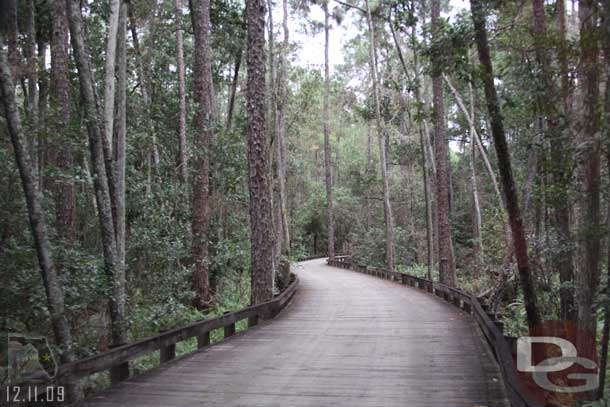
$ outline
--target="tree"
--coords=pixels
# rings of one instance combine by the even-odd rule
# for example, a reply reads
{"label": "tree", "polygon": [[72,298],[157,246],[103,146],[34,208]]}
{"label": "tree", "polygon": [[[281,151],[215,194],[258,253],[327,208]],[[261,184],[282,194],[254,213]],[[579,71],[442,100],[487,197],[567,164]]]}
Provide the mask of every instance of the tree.
{"label": "tree", "polygon": [[[52,6],[51,62],[51,78],[50,101],[53,113],[49,120],[49,128],[51,133],[64,134],[70,127],[71,110],[70,97],[69,68],[69,56],[68,52],[69,44],[69,33],[67,17],[67,2],[53,1]],[[76,212],[74,181],[69,175],[74,163],[69,140],[60,139],[48,144],[48,161],[57,168],[60,174],[51,180],[51,187],[55,201],[56,219],[56,227],[58,235],[64,242],[70,244],[74,241],[76,232],[75,228]]]}
{"label": "tree", "polygon": [[498,162],[505,200],[509,217],[509,222],[512,233],[513,243],[521,285],[523,292],[528,325],[531,328],[539,324],[541,320],[534,288],[529,261],[527,246],[515,183],[513,177],[511,161],[505,134],[503,120],[494,83],[494,74],[487,34],[483,0],[471,0],[471,10],[474,26],[475,38],[481,69],[480,74],[483,82],[486,100],[486,106],[490,119],[493,140]]}
{"label": "tree", "polygon": [[122,0],[110,0],[110,14],[108,24],[108,31],[106,48],[105,65],[104,96],[104,133],[107,139],[106,143],[111,150],[113,143],[112,139],[114,126],[115,88],[115,78],[116,56],[119,23],[120,5]]}
{"label": "tree", "polygon": [[195,155],[193,167],[192,188],[193,192],[192,211],[192,259],[194,263],[193,278],[193,284],[195,291],[194,305],[201,309],[207,307],[210,301],[208,255],[210,203],[209,158],[209,152],[213,129],[212,116],[212,103],[211,96],[213,90],[209,41],[210,23],[209,0],[190,0],[191,16],[195,41],[194,92],[194,99],[196,103],[195,115],[193,120],[194,134],[193,138]]}
{"label": "tree", "polygon": [[281,239],[283,239],[283,252],[290,255],[290,237],[288,217],[286,203],[286,171],[288,155],[286,144],[286,113],[288,102],[287,88],[288,76],[288,63],[287,56],[289,45],[288,8],[287,0],[283,0],[283,32],[284,36],[282,45],[280,51],[280,70],[278,80],[279,89],[277,110],[278,120],[276,149],[276,153],[278,160],[278,172],[277,172],[279,192],[279,216],[281,219]]}
{"label": "tree", "polygon": [[[540,102],[543,114],[546,119],[546,128],[547,136],[550,140],[551,158],[551,175],[555,193],[550,193],[549,198],[553,207],[555,228],[558,236],[559,252],[554,258],[562,286],[560,289],[561,313],[562,318],[574,320],[576,316],[574,302],[574,292],[571,287],[574,277],[574,266],[570,218],[571,209],[565,192],[570,183],[571,163],[567,154],[566,139],[568,132],[565,124],[568,120],[566,107],[562,113],[561,108],[552,103]],[[543,0],[532,0],[533,6],[533,24],[534,42],[540,75],[539,80],[544,83],[544,91],[542,97],[547,101],[557,100],[559,95],[552,70],[551,63],[547,50],[547,29]],[[566,68],[562,68],[561,77],[561,82],[565,92],[567,76]],[[563,6],[558,10],[560,14],[564,13]],[[564,96],[564,104],[567,97]]]}
{"label": "tree", "polygon": [[[57,271],[52,256],[48,230],[42,203],[43,199],[42,194],[38,187],[37,178],[32,169],[32,161],[25,136],[22,129],[21,121],[15,98],[14,81],[5,49],[0,49],[0,93],[2,97],[2,104],[21,180],[22,187],[24,191],[27,205],[29,220],[41,274],[46,294],[48,308],[52,325],[56,340],[62,351],[61,356],[62,363],[69,363],[76,360],[75,351],[69,324],[65,315],[64,297]],[[70,383],[68,387],[68,396],[71,401],[79,400],[82,396],[79,383]],[[0,33],[0,44],[4,44],[4,36]]]}
{"label": "tree", "polygon": [[127,9],[128,5],[125,1],[121,1],[119,16],[117,44],[118,61],[118,81],[117,104],[115,126],[115,138],[114,159],[116,174],[116,230],[117,252],[121,269],[125,270],[126,264],[125,260],[126,254],[126,160],[127,102],[126,85],[127,79]]}
{"label": "tree", "polygon": [[125,305],[126,301],[125,288],[125,271],[121,266],[117,250],[114,219],[106,163],[103,146],[104,142],[103,128],[98,119],[101,115],[92,73],[90,57],[84,39],[83,24],[79,0],[71,0],[69,10],[70,36],[79,79],[83,119],[87,128],[90,152],[94,175],[94,185],[100,226],[101,230],[105,269],[112,291],[109,301],[112,326],[112,341],[114,346],[127,343],[127,329],[125,315]]}
{"label": "tree", "polygon": [[[433,103],[434,107],[433,114],[435,135],[434,140],[434,160],[436,164],[436,198],[437,206],[439,273],[441,283],[454,287],[456,282],[451,233],[451,227],[450,216],[451,208],[450,204],[449,173],[445,113],[443,95],[442,68],[438,53],[434,53],[431,61],[432,71]],[[440,0],[432,0],[431,6],[432,42],[439,41],[441,34],[440,7]]]}
{"label": "tree", "polygon": [[265,133],[265,104],[266,96],[265,73],[265,7],[264,0],[246,0],[247,41],[247,92],[246,96],[247,118],[247,138],[248,180],[250,200],[249,205],[250,223],[251,261],[251,303],[256,304],[269,300],[272,296],[272,221],[270,196],[270,189],[268,181],[268,148]]}
{"label": "tree", "polygon": [[328,237],[328,255],[330,259],[334,258],[335,254],[334,224],[333,213],[332,176],[331,152],[330,139],[330,126],[329,103],[329,84],[330,80],[328,52],[329,52],[329,18],[328,1],[323,1],[324,17],[325,46],[324,53],[324,101],[323,105],[324,135],[324,156],[325,178],[326,197],[327,205],[326,209]]}
{"label": "tree", "polygon": [[576,298],[578,326],[595,337],[596,327],[596,315],[594,307],[594,299],[599,285],[600,273],[599,265],[601,248],[600,205],[600,170],[601,152],[599,102],[599,63],[598,30],[596,24],[596,6],[593,0],[579,2],[580,38],[579,82],[582,96],[582,110],[579,122],[579,160],[581,164],[577,170],[583,181],[582,190],[578,204],[581,212],[578,222],[578,229],[581,255],[579,263],[581,268],[576,274],[575,294]]}
{"label": "tree", "polygon": [[382,120],[381,113],[379,84],[377,68],[377,52],[375,38],[374,22],[368,0],[366,0],[366,14],[369,36],[369,60],[374,98],[375,110],[375,115],[380,155],[380,163],[383,187],[383,201],[386,236],[386,263],[388,271],[393,271],[394,266],[393,253],[393,224],[392,211],[390,199],[390,189],[388,175],[388,169],[385,142],[385,131]]}
{"label": "tree", "polygon": [[176,20],[176,53],[178,84],[178,130],[179,152],[179,165],[182,182],[187,182],[189,170],[188,165],[188,152],[186,134],[186,102],[185,79],[185,72],[184,51],[182,31],[182,0],[174,0],[174,4]]}

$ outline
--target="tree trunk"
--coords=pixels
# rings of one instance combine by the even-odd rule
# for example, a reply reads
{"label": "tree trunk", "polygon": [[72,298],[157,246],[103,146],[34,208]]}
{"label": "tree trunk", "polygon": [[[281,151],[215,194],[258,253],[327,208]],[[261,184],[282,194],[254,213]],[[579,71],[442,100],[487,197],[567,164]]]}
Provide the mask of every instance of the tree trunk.
{"label": "tree trunk", "polygon": [[[532,0],[533,6],[533,26],[534,42],[537,60],[540,66],[541,80],[545,83],[544,90],[544,100],[540,103],[542,111],[546,119],[546,136],[550,139],[551,153],[551,181],[553,185],[549,198],[553,211],[554,226],[558,237],[559,252],[553,257],[554,268],[558,270],[561,284],[560,293],[561,315],[562,319],[573,320],[577,319],[574,304],[574,292],[572,288],[574,273],[572,241],[570,226],[570,211],[569,200],[565,191],[569,188],[572,167],[569,152],[565,146],[566,130],[565,126],[560,123],[562,114],[552,101],[557,100],[559,94],[556,89],[550,59],[547,53],[547,37],[546,20],[543,0]],[[564,112],[566,108],[566,98],[564,97]],[[558,13],[563,13],[562,8]],[[568,117],[564,117],[564,123]]]}
{"label": "tree trunk", "polygon": [[185,69],[182,28],[182,0],[174,0],[176,24],[176,53],[178,81],[178,128],[179,150],[179,164],[181,180],[185,184],[188,180],[188,151],[186,135],[186,104],[185,81]]}
{"label": "tree trunk", "polygon": [[384,213],[386,232],[386,263],[388,271],[393,271],[393,222],[387,166],[387,161],[385,143],[385,132],[381,117],[380,94],[377,70],[377,55],[374,24],[368,0],[366,0],[367,23],[369,34],[369,57],[374,97],[376,122],[380,156],[380,163],[383,187],[383,197]]}
{"label": "tree trunk", "polygon": [[17,0],[6,0],[5,6],[6,14],[2,21],[6,23],[6,26],[2,28],[4,29],[6,34],[6,42],[8,49],[8,62],[13,76],[14,82],[18,82],[21,73],[20,60],[20,54],[18,48],[18,4]]}
{"label": "tree trunk", "polygon": [[114,128],[115,87],[115,77],[116,55],[118,30],[120,9],[120,4],[122,0],[110,0],[110,14],[108,24],[108,30],[106,47],[105,64],[104,97],[104,133],[107,139],[106,143],[110,148],[110,153],[113,145],[112,137]]}
{"label": "tree trunk", "polygon": [[[53,113],[49,120],[49,126],[51,134],[59,134],[64,133],[70,128],[71,112],[69,72],[69,31],[67,17],[67,2],[53,1],[52,6],[51,64],[51,78],[50,101]],[[47,146],[48,154],[48,160],[61,172],[60,176],[52,177],[50,181],[56,208],[56,227],[59,238],[68,244],[72,244],[76,236],[75,222],[76,218],[76,206],[75,187],[70,173],[73,169],[73,155],[69,143],[61,139],[55,139]]]}
{"label": "tree trunk", "polygon": [[599,96],[599,82],[600,78],[598,63],[597,22],[594,0],[584,0],[579,2],[580,36],[581,57],[578,72],[582,103],[582,114],[579,126],[579,142],[580,146],[579,156],[580,168],[577,169],[583,181],[579,203],[581,214],[579,221],[579,225],[581,259],[579,261],[580,269],[576,276],[576,289],[577,319],[579,327],[595,337],[596,325],[594,302],[599,284],[600,272],[599,268],[601,244],[600,221],[600,160],[601,144],[599,131],[600,127],[600,118],[598,106]]}
{"label": "tree trunk", "polygon": [[36,9],[34,0],[27,0],[26,7],[26,39],[24,47],[24,54],[26,65],[24,68],[26,72],[28,85],[27,102],[27,115],[29,123],[29,142],[32,159],[33,172],[38,178],[39,170],[39,162],[38,158],[39,154],[38,123],[38,107],[39,103],[38,82],[38,64],[36,52],[37,41],[36,40],[36,28],[35,24],[36,14]]}
{"label": "tree trunk", "polygon": [[[607,215],[607,271],[606,298],[604,316],[604,323],[601,342],[600,371],[598,397],[601,400],[604,394],[610,335],[610,202],[609,200]],[[605,68],[606,72],[605,105],[604,112],[605,118],[604,123],[607,146],[606,157],[608,170],[610,175],[610,76],[610,64],[606,63]],[[602,26],[606,29],[602,32],[602,36],[604,43],[604,54],[606,61],[610,61],[610,0],[604,0],[602,9],[603,13]]]}
{"label": "tree trunk", "polygon": [[[160,157],[152,117],[152,111],[148,78],[142,58],[135,16],[133,8],[133,2],[128,9],[128,14],[132,36],[133,45],[137,68],[140,90],[145,108],[146,114],[146,128],[149,135],[150,143],[150,151],[147,152],[146,157],[147,163],[152,157],[152,164],[146,163],[157,171],[160,163]],[[155,8],[153,8],[150,26],[150,38],[154,37]],[[151,188],[152,177],[149,170],[149,181],[147,184],[147,191]],[[146,195],[150,195],[149,190]]]}
{"label": "tree trunk", "polygon": [[231,131],[232,121],[234,113],[235,100],[237,91],[237,87],[239,78],[239,73],[241,65],[242,55],[242,50],[240,50],[235,58],[235,64],[230,93],[229,101],[228,105],[227,118],[225,128],[225,133],[229,133]]}
{"label": "tree trunk", "polygon": [[[436,174],[436,191],[438,234],[439,274],[441,283],[451,286],[455,286],[456,280],[451,236],[449,174],[447,141],[441,70],[443,70],[438,58],[432,58],[432,70],[433,102],[434,108],[433,113],[435,132],[434,144],[435,150]],[[440,34],[440,0],[432,0],[432,38],[433,42]]]}
{"label": "tree trunk", "polygon": [[125,274],[118,257],[113,213],[103,147],[104,139],[101,123],[99,124],[100,110],[94,85],[93,74],[89,54],[84,41],[84,34],[82,18],[79,0],[70,0],[69,21],[72,47],[79,78],[83,118],[88,130],[97,206],[102,238],[102,242],[105,264],[105,270],[112,287],[112,294],[109,301],[112,324],[112,339],[113,345],[120,345],[127,342],[127,329],[125,317]]}
{"label": "tree trunk", "polygon": [[[76,359],[70,329],[65,314],[63,293],[51,253],[48,231],[45,219],[45,215],[42,205],[43,198],[38,186],[37,178],[32,170],[31,158],[29,153],[25,136],[22,129],[18,108],[16,103],[12,72],[10,70],[7,55],[4,49],[0,48],[0,93],[2,97],[4,113],[12,142],[23,189],[25,194],[30,224],[47,299],[47,304],[56,341],[61,348],[61,363],[70,363]],[[78,383],[69,383],[68,390],[68,397],[70,401],[76,401],[83,397]],[[4,36],[0,33],[0,43],[4,43]]]}
{"label": "tree trunk", "polygon": [[[427,154],[426,132],[428,131],[427,120],[425,116],[422,122],[418,126],[420,142],[422,166],[424,194],[426,217],[427,259],[427,273],[428,279],[432,281],[432,270],[434,266],[434,261],[433,256],[434,250],[433,227],[432,204],[431,206],[430,170],[429,165],[430,159]],[[413,25],[410,36],[413,54],[413,65],[415,85],[414,94],[416,103],[420,106],[423,106],[420,90],[420,76],[418,60],[418,54],[416,50],[416,27]],[[390,18],[389,24],[396,49],[402,66],[407,79],[410,79],[409,71],[402,53],[402,49]]]}
{"label": "tree trunk", "polygon": [[485,17],[482,0],[471,0],[471,9],[477,47],[481,66],[481,76],[483,80],[488,112],[491,122],[491,126],[501,179],[512,233],[513,243],[527,315],[528,326],[532,328],[541,322],[528,256],[527,244],[523,227],[517,193],[513,177],[510,156],[504,130],[502,117],[495,87],[493,69],[485,24]]}
{"label": "tree trunk", "polygon": [[268,177],[268,145],[266,137],[265,114],[266,87],[265,82],[265,5],[264,0],[246,0],[247,36],[248,40],[247,53],[247,148],[250,200],[249,205],[251,237],[251,303],[256,304],[272,299],[272,229],[271,198]]}
{"label": "tree trunk", "polygon": [[213,91],[210,48],[210,27],[209,0],[190,0],[191,15],[195,41],[194,92],[196,107],[193,124],[194,130],[194,170],[192,182],[193,197],[192,208],[192,259],[194,263],[193,278],[193,284],[195,291],[194,305],[201,309],[207,307],[210,301],[209,282],[208,253],[210,205],[209,157],[210,142],[213,136],[212,117],[212,104],[211,95]]}
{"label": "tree trunk", "polygon": [[279,185],[279,202],[281,211],[280,215],[283,235],[283,249],[285,254],[290,255],[290,238],[288,218],[286,203],[286,183],[287,161],[286,134],[286,114],[288,102],[287,93],[287,87],[288,77],[287,72],[288,64],[287,55],[289,44],[288,9],[287,0],[283,0],[283,30],[284,36],[280,54],[279,100],[277,110],[278,116],[277,151],[279,167],[278,175]]}
{"label": "tree trunk", "polygon": [[[475,131],[474,126],[470,126],[470,168],[471,186],[473,210],[473,219],[472,223],[473,231],[473,238],[474,256],[477,262],[477,266],[483,265],[483,257],[484,251],[482,229],[482,222],[476,173],[476,152]],[[474,104],[472,86],[470,89],[470,113],[471,117],[474,117]]]}
{"label": "tree trunk", "polygon": [[126,261],[126,178],[126,92],[127,70],[127,60],[126,55],[127,41],[127,2],[121,1],[119,16],[119,22],[117,50],[118,58],[118,84],[117,115],[115,124],[116,130],[115,148],[114,151],[115,155],[114,160],[116,168],[116,229],[117,253],[121,268],[125,271]]}
{"label": "tree trunk", "polygon": [[328,246],[327,253],[329,258],[333,259],[335,255],[334,222],[332,184],[332,172],[330,134],[329,92],[330,81],[329,66],[329,18],[328,1],[323,2],[324,16],[325,47],[324,52],[324,99],[323,113],[324,135],[324,156],[325,178],[327,209],[326,207],[328,238]]}

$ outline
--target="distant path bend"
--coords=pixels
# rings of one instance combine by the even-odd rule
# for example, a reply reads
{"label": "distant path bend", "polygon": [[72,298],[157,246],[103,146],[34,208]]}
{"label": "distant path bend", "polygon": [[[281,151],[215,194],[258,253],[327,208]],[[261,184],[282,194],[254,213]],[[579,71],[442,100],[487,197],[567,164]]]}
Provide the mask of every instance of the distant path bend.
{"label": "distant path bend", "polygon": [[475,323],[470,316],[438,298],[413,288],[351,271],[327,266],[323,258],[299,263],[296,271],[300,280],[299,289],[291,304],[277,318],[229,339],[124,382],[80,405],[94,407],[186,407],[205,406],[230,407],[234,406],[253,407],[329,407],[333,406],[358,407],[507,407],[501,377],[492,356],[484,345]]}

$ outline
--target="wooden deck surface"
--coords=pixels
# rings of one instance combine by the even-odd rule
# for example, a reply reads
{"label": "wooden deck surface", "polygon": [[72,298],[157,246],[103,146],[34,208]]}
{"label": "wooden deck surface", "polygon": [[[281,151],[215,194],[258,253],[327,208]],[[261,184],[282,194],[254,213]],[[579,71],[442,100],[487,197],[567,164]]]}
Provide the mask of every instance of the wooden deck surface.
{"label": "wooden deck surface", "polygon": [[292,303],[275,319],[193,354],[176,360],[150,372],[126,381],[79,405],[90,407],[193,407],[197,406],[324,407],[328,406],[365,407],[399,406],[404,407],[493,407],[506,406],[501,378],[491,355],[483,344],[474,322],[469,316],[441,300],[418,290],[367,275],[327,266],[324,260],[312,260],[300,263],[296,271],[300,280],[300,287]]}

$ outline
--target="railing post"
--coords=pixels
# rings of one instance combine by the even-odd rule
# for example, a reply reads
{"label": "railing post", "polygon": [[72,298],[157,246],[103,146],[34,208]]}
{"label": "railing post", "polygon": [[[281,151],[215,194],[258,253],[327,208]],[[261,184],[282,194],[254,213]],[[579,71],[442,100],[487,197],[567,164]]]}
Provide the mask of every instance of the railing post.
{"label": "railing post", "polygon": [[201,335],[197,336],[197,345],[198,349],[200,349],[210,345],[210,332],[208,331]]}
{"label": "railing post", "polygon": [[255,315],[248,318],[248,328],[254,327],[254,326],[258,325],[259,316],[257,315]]}
{"label": "railing post", "polygon": [[176,345],[174,344],[170,344],[160,349],[160,363],[162,364],[171,360],[175,358],[176,356]]}
{"label": "railing post", "polygon": [[231,323],[231,324],[225,326],[224,329],[224,338],[227,338],[231,336],[235,333],[235,323]]}
{"label": "railing post", "polygon": [[[129,362],[127,361],[112,367],[110,370],[110,375],[111,383],[114,384],[121,382],[129,378],[130,375]],[[116,344],[118,345],[113,345],[108,348],[114,349],[124,345],[125,344]]]}

